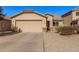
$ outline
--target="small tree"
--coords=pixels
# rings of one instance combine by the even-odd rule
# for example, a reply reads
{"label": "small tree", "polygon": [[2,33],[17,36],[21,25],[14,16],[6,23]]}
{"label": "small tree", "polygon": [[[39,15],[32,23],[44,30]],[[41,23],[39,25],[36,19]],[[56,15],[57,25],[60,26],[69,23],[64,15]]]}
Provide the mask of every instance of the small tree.
{"label": "small tree", "polygon": [[5,15],[3,14],[3,10],[1,6],[0,7],[0,20],[3,20]]}

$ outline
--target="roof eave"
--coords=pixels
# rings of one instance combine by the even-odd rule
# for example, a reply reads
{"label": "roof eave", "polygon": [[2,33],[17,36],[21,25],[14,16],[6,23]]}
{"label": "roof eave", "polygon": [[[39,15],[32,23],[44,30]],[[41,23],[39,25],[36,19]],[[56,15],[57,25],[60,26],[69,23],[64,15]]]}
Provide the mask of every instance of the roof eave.
{"label": "roof eave", "polygon": [[18,15],[19,15],[23,13],[34,13],[46,18],[48,18],[46,16],[37,12],[33,11],[28,11],[30,12],[27,11],[23,11],[10,17],[11,19]]}

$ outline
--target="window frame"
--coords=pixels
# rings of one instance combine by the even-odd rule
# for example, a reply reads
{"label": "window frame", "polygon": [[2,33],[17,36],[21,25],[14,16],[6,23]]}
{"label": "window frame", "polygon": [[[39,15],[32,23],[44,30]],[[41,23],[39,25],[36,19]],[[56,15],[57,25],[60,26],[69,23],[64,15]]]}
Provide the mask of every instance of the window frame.
{"label": "window frame", "polygon": [[76,16],[79,16],[79,12],[76,12]]}
{"label": "window frame", "polygon": [[59,22],[57,21],[53,21],[53,26],[59,26]]}

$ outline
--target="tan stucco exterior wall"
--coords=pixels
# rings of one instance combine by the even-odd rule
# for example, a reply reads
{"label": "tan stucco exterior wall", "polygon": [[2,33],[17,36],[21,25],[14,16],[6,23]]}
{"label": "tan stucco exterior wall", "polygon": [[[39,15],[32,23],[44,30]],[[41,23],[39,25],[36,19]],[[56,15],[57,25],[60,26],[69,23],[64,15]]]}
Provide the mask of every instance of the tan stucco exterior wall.
{"label": "tan stucco exterior wall", "polygon": [[59,21],[59,26],[64,26],[63,21]]}
{"label": "tan stucco exterior wall", "polygon": [[46,18],[36,14],[32,13],[24,13],[22,14],[17,16],[13,18],[12,19],[12,27],[15,27],[16,25],[15,26],[16,20],[35,20],[33,21],[37,20],[41,20],[42,22],[42,28],[46,29],[44,28],[48,27],[46,25]]}
{"label": "tan stucco exterior wall", "polygon": [[73,11],[72,14],[72,20],[75,20],[79,18],[79,16],[76,16],[76,12],[79,12],[79,11]]}
{"label": "tan stucco exterior wall", "polygon": [[72,20],[72,12],[71,14],[64,17],[63,18],[63,22],[64,26],[70,26],[70,24]]}

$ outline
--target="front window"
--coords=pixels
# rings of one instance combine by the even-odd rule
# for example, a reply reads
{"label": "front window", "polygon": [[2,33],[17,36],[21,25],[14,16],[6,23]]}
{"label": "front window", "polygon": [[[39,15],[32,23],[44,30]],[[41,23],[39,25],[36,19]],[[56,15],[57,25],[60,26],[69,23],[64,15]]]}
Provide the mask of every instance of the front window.
{"label": "front window", "polygon": [[79,12],[76,12],[76,16],[79,16]]}
{"label": "front window", "polygon": [[53,21],[53,26],[58,26],[59,25],[58,21]]}

